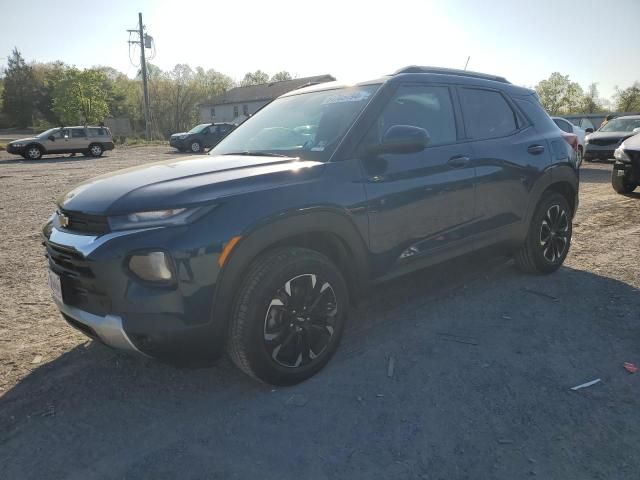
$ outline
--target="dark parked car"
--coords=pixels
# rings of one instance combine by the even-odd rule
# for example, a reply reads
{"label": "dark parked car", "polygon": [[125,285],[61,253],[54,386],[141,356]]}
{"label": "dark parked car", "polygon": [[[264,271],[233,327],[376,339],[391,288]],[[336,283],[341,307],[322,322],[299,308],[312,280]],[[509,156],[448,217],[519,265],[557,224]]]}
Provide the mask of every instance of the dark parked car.
{"label": "dark parked car", "polygon": [[615,161],[612,172],[612,186],[617,193],[624,194],[628,194],[634,191],[640,184],[640,134],[636,134],[623,142],[614,152]]}
{"label": "dark parked car", "polygon": [[187,151],[198,153],[204,149],[213,147],[229,133],[235,128],[235,125],[230,123],[207,123],[198,125],[187,132],[176,133],[170,136],[170,145],[182,152]]}
{"label": "dark parked car", "polygon": [[614,118],[596,131],[588,135],[585,139],[585,144],[584,159],[588,161],[599,160],[606,160],[614,158],[614,152],[621,143],[627,138],[640,132],[640,115],[633,115]]}
{"label": "dark parked car", "polygon": [[513,254],[517,266],[526,272],[551,273],[561,266],[571,245],[572,221],[578,202],[577,154],[541,106],[534,92],[495,76],[423,67],[408,67],[388,76],[347,87],[331,83],[307,87],[281,96],[243,123],[205,156],[161,162],[103,176],[77,186],[59,199],[57,212],[43,227],[54,299],[67,322],[108,345],[174,361],[211,359],[226,349],[235,363],[248,375],[273,384],[295,384],[318,372],[335,352],[343,332],[350,303],[363,294],[369,285],[491,245]]}

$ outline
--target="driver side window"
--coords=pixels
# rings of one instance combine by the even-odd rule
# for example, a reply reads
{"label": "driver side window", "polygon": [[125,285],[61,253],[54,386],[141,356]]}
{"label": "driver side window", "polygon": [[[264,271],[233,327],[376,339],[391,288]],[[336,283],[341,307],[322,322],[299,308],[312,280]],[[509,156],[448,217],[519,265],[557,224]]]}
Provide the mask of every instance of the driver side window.
{"label": "driver side window", "polygon": [[429,134],[431,139],[429,146],[455,143],[457,136],[454,111],[449,88],[442,86],[413,85],[408,84],[400,86],[393,97],[386,106],[374,126],[372,134],[374,138],[369,138],[375,142],[380,143],[387,130],[394,125],[406,125],[418,127],[426,130]]}

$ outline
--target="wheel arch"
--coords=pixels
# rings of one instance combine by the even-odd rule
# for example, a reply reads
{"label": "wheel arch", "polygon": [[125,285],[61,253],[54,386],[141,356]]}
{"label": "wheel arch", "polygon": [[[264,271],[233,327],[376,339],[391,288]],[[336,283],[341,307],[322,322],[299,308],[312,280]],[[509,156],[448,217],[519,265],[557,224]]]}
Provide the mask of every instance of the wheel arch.
{"label": "wheel arch", "polygon": [[247,270],[257,257],[267,251],[284,246],[293,246],[312,249],[330,258],[342,272],[348,285],[350,298],[357,299],[367,287],[369,272],[365,242],[351,218],[347,214],[330,209],[317,209],[303,213],[288,214],[248,229],[242,236],[227,258],[216,282],[216,291],[212,311],[212,320],[217,331],[216,338],[223,342],[230,315],[230,308]]}
{"label": "wheel arch", "polygon": [[28,143],[24,148],[25,153],[29,148],[34,147],[40,148],[39,149],[43,155],[47,153],[47,151],[45,147],[37,142],[30,142],[32,143]]}

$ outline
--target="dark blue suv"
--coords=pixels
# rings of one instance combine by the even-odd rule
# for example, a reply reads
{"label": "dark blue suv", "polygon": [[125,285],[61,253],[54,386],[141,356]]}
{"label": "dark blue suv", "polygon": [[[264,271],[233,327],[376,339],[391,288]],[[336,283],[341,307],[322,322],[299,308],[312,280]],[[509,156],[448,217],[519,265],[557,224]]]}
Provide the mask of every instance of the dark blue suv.
{"label": "dark blue suv", "polygon": [[524,271],[545,274],[560,268],[570,247],[573,217],[578,203],[578,169],[575,152],[541,106],[535,93],[496,76],[427,67],[407,67],[389,76],[349,86],[330,83],[303,88],[277,98],[228,135],[206,156],[173,159],[99,177],[78,186],[59,198],[57,211],[43,228],[50,270],[49,280],[56,302],[65,319],[73,326],[111,346],[175,362],[212,360],[225,350],[245,373],[272,384],[293,384],[312,376],[329,361],[340,341],[350,303],[377,282],[494,244],[514,256],[516,265]]}

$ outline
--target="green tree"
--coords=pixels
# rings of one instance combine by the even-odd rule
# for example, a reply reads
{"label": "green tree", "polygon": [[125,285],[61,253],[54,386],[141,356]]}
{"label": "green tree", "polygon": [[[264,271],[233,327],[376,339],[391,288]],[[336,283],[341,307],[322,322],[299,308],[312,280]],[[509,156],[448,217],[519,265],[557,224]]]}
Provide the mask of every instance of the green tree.
{"label": "green tree", "polygon": [[553,72],[549,78],[538,83],[535,88],[542,104],[549,114],[554,115],[558,115],[567,114],[578,111],[583,101],[583,91],[579,84],[571,81],[568,75],[563,75],[558,72]]}
{"label": "green tree", "polygon": [[94,69],[81,71],[75,68],[69,68],[64,73],[62,77],[57,81],[53,90],[52,102],[53,110],[62,122],[68,124],[80,122],[89,123],[97,123],[104,120],[109,112],[105,87],[106,75],[101,71]]}
{"label": "green tree", "polygon": [[289,80],[293,79],[290,73],[286,71],[280,71],[272,76],[270,80],[272,82],[277,82],[282,81]]}
{"label": "green tree", "polygon": [[240,84],[240,86],[247,86],[260,84],[264,84],[269,82],[269,78],[268,74],[260,70],[256,70],[255,72],[250,72],[246,73],[243,79]]}
{"label": "green tree", "polygon": [[586,92],[583,96],[582,103],[580,110],[580,113],[596,113],[604,111],[604,108],[598,92],[597,83],[591,83],[588,87]]}
{"label": "green tree", "polygon": [[43,123],[46,125],[56,125],[61,123],[61,120],[53,110],[53,93],[56,83],[63,77],[65,72],[69,67],[60,61],[48,63],[35,63],[33,66],[36,88],[35,110],[34,117],[36,117],[36,123]]}
{"label": "green tree", "polygon": [[631,112],[640,111],[640,82],[636,81],[633,85],[623,90],[622,90],[617,87],[615,89],[616,92],[614,98],[617,111],[624,112]]}
{"label": "green tree", "polygon": [[32,67],[27,65],[19,50],[15,47],[8,59],[8,64],[5,71],[4,84],[4,89],[2,93],[2,98],[3,110],[7,115],[11,123],[18,127],[25,127],[30,125],[32,120],[36,95],[36,89],[35,80]]}

